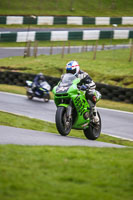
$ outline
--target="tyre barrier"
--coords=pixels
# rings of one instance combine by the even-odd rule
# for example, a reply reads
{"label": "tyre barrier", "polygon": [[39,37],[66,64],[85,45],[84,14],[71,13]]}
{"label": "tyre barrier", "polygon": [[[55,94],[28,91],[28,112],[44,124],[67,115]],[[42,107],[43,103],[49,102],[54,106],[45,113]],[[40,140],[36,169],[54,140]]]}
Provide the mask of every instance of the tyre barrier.
{"label": "tyre barrier", "polygon": [[[3,72],[0,72],[0,84],[18,85],[19,86],[26,86],[26,80],[31,80],[31,81],[35,78],[36,74],[24,73],[16,72],[12,72],[7,71]],[[58,83],[60,79],[55,77],[53,77],[45,76],[46,80],[51,86],[52,88]]]}
{"label": "tyre barrier", "polygon": [[102,99],[105,99],[115,101],[119,101],[129,103],[133,103],[133,88],[124,88],[116,86],[99,83],[96,83],[97,89],[102,95]]}
{"label": "tyre barrier", "polygon": [[[130,103],[133,103],[133,88],[124,88],[116,86],[99,83],[96,83],[97,89],[102,95],[102,99],[105,99],[115,101]],[[26,86],[26,80],[33,80],[36,75],[36,74],[25,73],[15,72],[3,71],[5,72],[0,72],[0,84],[18,85],[19,86]],[[53,77],[47,76],[45,76],[47,82],[50,84],[52,89],[60,80],[60,78]]]}

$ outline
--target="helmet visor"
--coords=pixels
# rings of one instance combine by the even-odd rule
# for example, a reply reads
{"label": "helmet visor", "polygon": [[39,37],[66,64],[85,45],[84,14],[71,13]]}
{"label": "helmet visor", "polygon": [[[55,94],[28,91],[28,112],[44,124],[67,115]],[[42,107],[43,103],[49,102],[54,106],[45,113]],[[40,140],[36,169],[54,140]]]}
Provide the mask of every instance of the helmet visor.
{"label": "helmet visor", "polygon": [[66,68],[66,73],[69,73],[76,74],[76,68],[74,69],[68,68],[67,70]]}

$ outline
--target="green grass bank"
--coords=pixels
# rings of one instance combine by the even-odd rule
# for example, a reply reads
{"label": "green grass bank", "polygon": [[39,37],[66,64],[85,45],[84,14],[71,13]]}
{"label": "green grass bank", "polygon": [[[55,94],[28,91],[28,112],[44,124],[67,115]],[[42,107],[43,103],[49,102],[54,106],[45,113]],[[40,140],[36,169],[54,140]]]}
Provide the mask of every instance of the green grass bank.
{"label": "green grass bank", "polygon": [[133,194],[133,167],[132,163],[133,155],[133,149],[131,148],[120,149],[110,148],[99,148],[77,147],[64,147],[32,146],[4,145],[0,145],[0,174],[1,172],[0,181],[0,199],[7,200],[15,200],[13,199],[22,200],[43,200],[45,199],[50,200],[54,199],[63,200],[61,199],[68,200],[68,199],[75,200],[87,199],[96,200],[94,199],[103,200],[132,200]]}
{"label": "green grass bank", "polygon": [[0,70],[7,70],[23,72],[28,73],[37,73],[42,72],[46,75],[49,75],[55,77],[60,77],[62,73],[66,72],[65,71],[65,67],[67,62],[71,60],[77,60],[82,70],[86,71],[92,77],[95,82],[108,83],[106,84],[114,85],[122,87],[132,88],[133,86],[133,66],[132,62],[127,61],[129,60],[130,50],[128,49],[120,49],[118,50],[111,50],[97,51],[96,57],[95,61],[93,58],[94,56],[94,52],[88,52],[68,54],[65,54],[63,58],[61,54],[55,55],[41,55],[36,58],[32,57],[22,58],[24,57],[18,57],[20,56],[14,57],[4,58],[0,60]]}
{"label": "green grass bank", "polygon": [[9,1],[10,0],[0,1],[0,14],[3,15],[55,15],[63,15],[68,16],[66,15],[79,16],[108,16],[116,17],[125,16],[133,16],[133,9],[132,11],[133,6],[133,2],[132,0],[128,0],[128,2],[125,0],[119,0],[115,1],[109,0],[91,0],[93,1],[84,0],[80,1],[80,0],[73,0],[64,1],[66,0],[61,0],[53,1],[55,0],[45,1],[47,0],[38,1],[34,0],[25,2],[24,0],[20,1],[19,0],[15,0]]}

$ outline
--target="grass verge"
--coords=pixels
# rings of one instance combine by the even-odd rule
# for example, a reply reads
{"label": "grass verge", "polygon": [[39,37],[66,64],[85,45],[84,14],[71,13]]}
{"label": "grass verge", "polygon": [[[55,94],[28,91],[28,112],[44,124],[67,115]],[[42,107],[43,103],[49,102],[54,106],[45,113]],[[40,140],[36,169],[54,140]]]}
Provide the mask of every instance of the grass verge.
{"label": "grass verge", "polygon": [[1,15],[44,15],[59,15],[64,16],[62,15],[68,16],[66,15],[77,16],[91,16],[89,17],[98,16],[107,16],[111,17],[132,16],[133,14],[132,8],[133,6],[133,2],[132,0],[128,0],[127,4],[124,0],[120,0],[114,1],[110,0],[106,1],[107,0],[101,0],[99,3],[99,0],[94,0],[90,1],[86,0],[81,0],[83,1],[77,0],[72,1],[70,0],[66,1],[64,0],[60,0],[56,1],[52,0],[50,1],[42,0],[41,3],[35,0],[29,1],[26,4],[24,0],[21,0],[23,1],[13,0],[11,4],[8,0],[6,0],[0,3],[0,11]]}
{"label": "grass verge", "polygon": [[13,85],[1,84],[0,85],[0,91],[5,92],[7,92],[17,94],[26,95],[26,91],[25,87]]}
{"label": "grass verge", "polygon": [[133,194],[133,167],[132,163],[133,155],[133,149],[131,148],[118,149],[112,148],[99,148],[77,147],[64,147],[32,146],[4,145],[0,145],[0,189],[0,199],[9,200],[17,199],[18,200],[43,200],[45,199],[50,200],[55,199],[62,200],[83,200],[87,199],[96,200],[94,199],[103,200],[126,200],[124,199],[132,200]]}
{"label": "grass verge", "polygon": [[[5,112],[0,111],[0,125],[10,126],[19,128],[23,128],[28,129],[41,131],[54,133],[58,133],[57,128],[56,130],[56,126],[54,123],[46,122],[41,120],[29,118],[24,116],[21,116]],[[121,139],[109,136],[102,134],[101,134],[100,138],[96,141],[99,141],[111,143],[118,144],[122,145],[133,146],[133,142],[131,141]],[[73,130],[70,132],[70,136],[82,138],[86,139],[84,135],[82,130]]]}
{"label": "grass verge", "polygon": [[[91,28],[111,28],[112,30],[114,29],[114,25],[113,24],[105,25],[88,24],[79,25],[73,24],[57,24],[49,25],[43,24],[45,25],[30,24],[30,28],[28,22],[27,24],[0,24],[0,28],[10,29],[14,29],[14,31],[15,33],[15,29],[22,28],[23,30],[23,28],[28,30],[28,26],[31,30],[32,28],[36,29],[36,31],[39,29],[43,29],[48,28],[50,31],[50,29],[67,28],[65,29],[69,28],[67,29],[76,28],[82,29]],[[122,27],[126,28],[133,27],[133,25],[128,24],[126,25],[121,24],[117,24],[117,29],[118,27],[120,28],[124,28]]]}

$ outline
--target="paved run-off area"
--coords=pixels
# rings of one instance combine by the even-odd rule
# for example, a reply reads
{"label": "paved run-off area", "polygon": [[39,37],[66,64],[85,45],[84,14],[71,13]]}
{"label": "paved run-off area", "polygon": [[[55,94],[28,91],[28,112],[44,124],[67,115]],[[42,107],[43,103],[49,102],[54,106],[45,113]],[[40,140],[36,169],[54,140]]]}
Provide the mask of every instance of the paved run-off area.
{"label": "paved run-off area", "polygon": [[67,137],[55,134],[37,131],[30,130],[17,128],[5,126],[0,126],[0,144],[10,144],[29,145],[44,145],[63,146],[79,146],[98,147],[109,147],[120,148],[124,147],[124,146],[108,143],[96,141],[93,141],[84,139],[76,138],[68,136]]}

